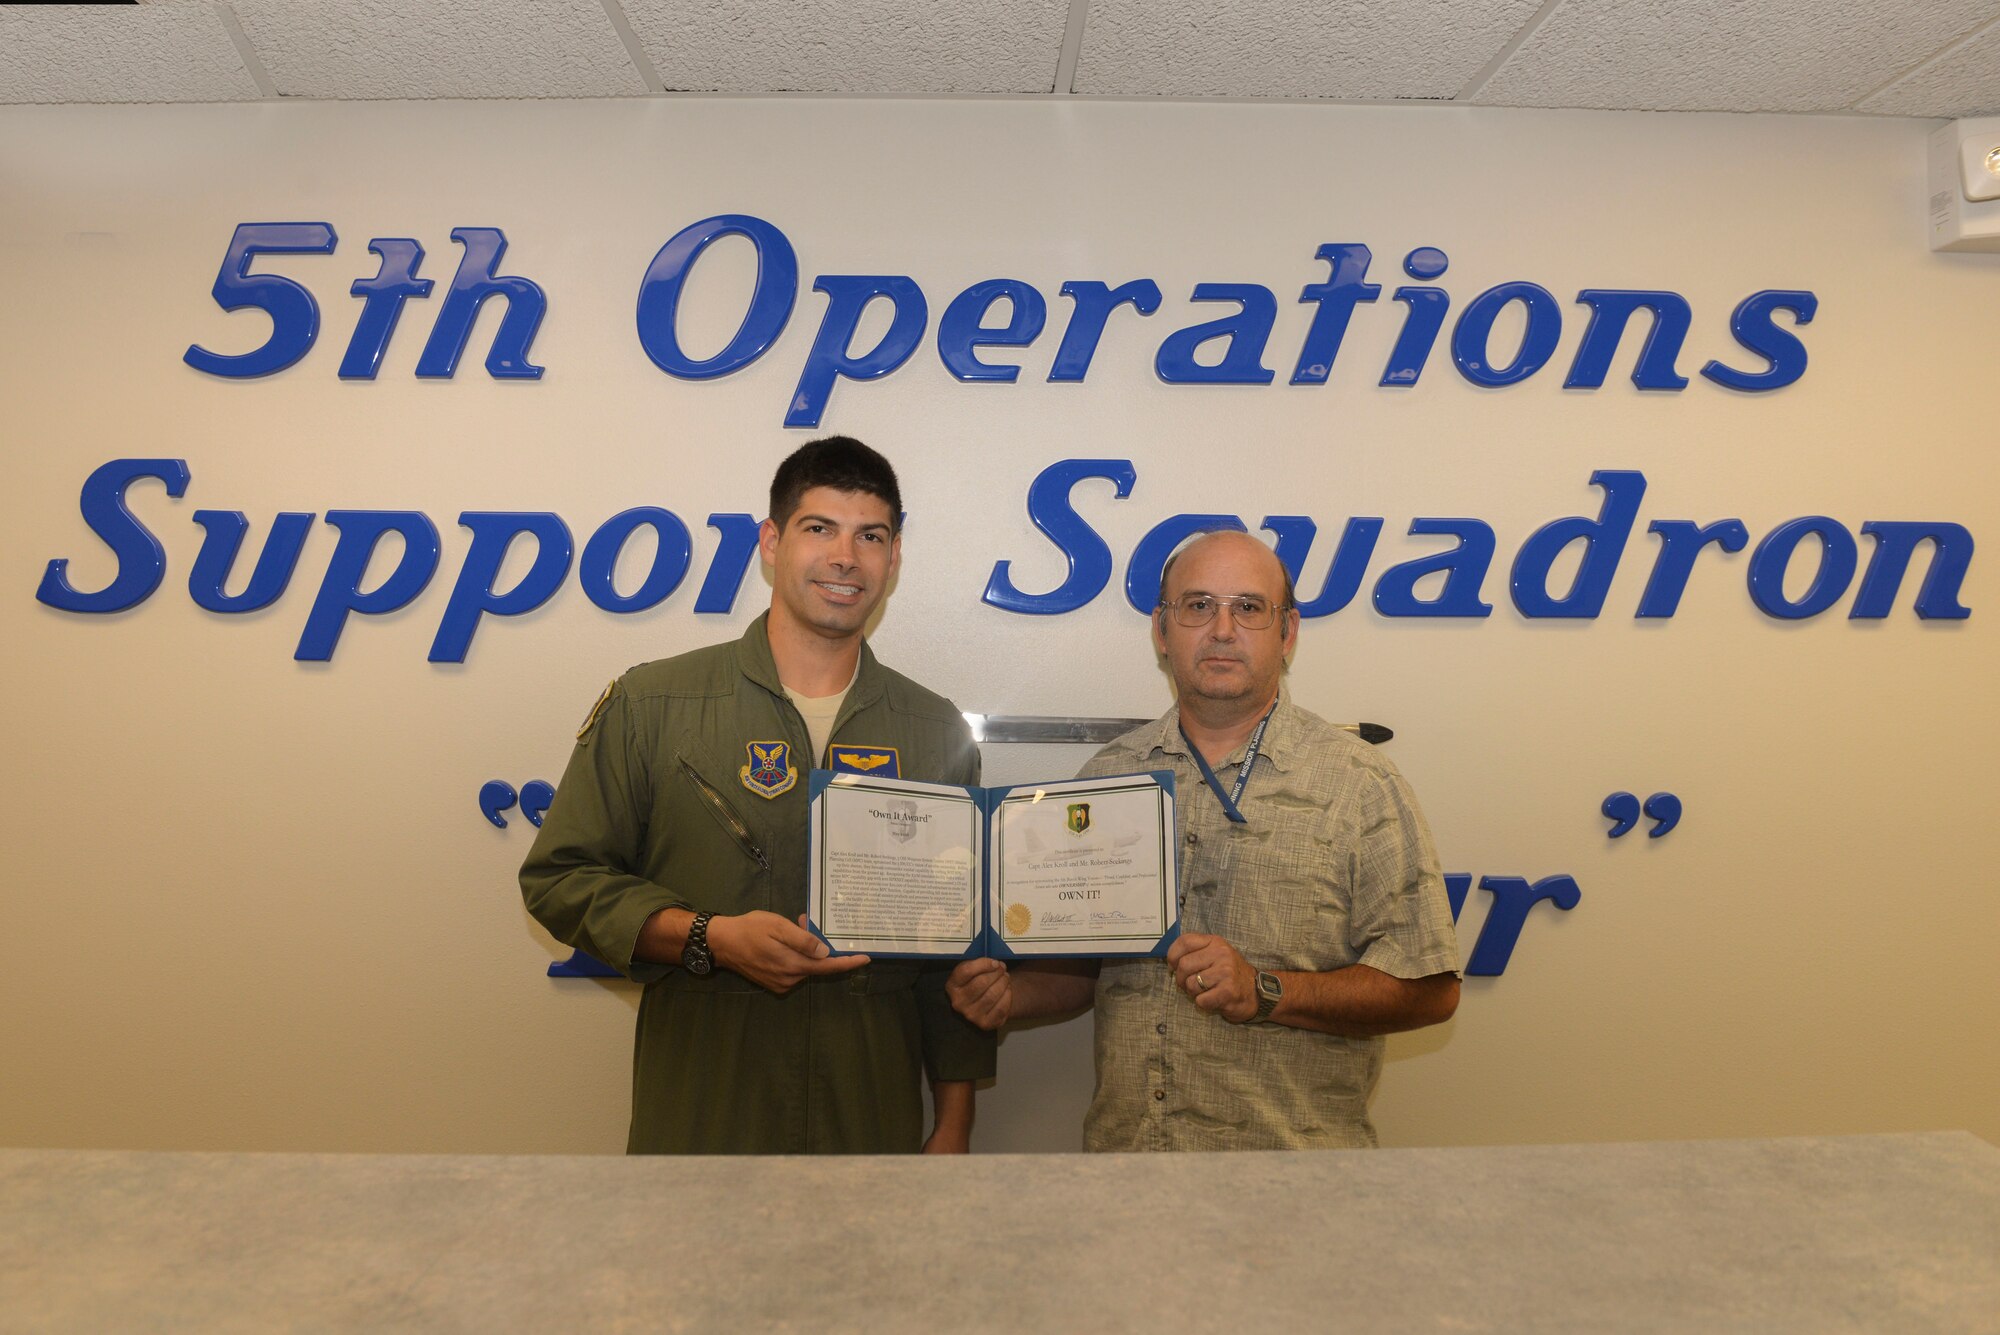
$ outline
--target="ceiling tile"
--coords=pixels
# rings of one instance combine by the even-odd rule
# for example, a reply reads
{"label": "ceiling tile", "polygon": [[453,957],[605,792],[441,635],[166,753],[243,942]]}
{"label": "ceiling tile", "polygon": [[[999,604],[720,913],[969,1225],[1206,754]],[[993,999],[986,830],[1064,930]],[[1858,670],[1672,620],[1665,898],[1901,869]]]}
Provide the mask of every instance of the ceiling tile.
{"label": "ceiling tile", "polygon": [[1941,55],[1936,61],[1857,105],[1859,110],[1889,114],[1952,118],[2000,114],[2000,23],[1994,23],[1957,48]]}
{"label": "ceiling tile", "polygon": [[1067,23],[1069,0],[623,0],[623,7],[667,90],[733,93],[794,92],[849,93],[1050,93]]}
{"label": "ceiling tile", "polygon": [[2000,13],[2000,0],[1923,0],[1919,2],[1834,5],[1815,0],[1746,4],[1738,0],[1563,0],[1471,100],[1492,105],[1673,110],[1816,111],[1843,109]]}
{"label": "ceiling tile", "polygon": [[1211,0],[1092,0],[1073,90],[1089,94],[1396,99],[1450,99],[1490,60],[1536,12],[1542,0],[1413,0],[1389,6],[1376,0],[1242,0],[1221,6]]}
{"label": "ceiling tile", "polygon": [[646,87],[599,0],[334,0],[309,4],[294,0],[232,0],[246,34],[282,96],[331,99],[592,97],[643,94]]}
{"label": "ceiling tile", "polygon": [[212,5],[196,0],[138,6],[85,5],[81,6],[0,5],[0,102],[213,102],[257,99],[260,93]]}

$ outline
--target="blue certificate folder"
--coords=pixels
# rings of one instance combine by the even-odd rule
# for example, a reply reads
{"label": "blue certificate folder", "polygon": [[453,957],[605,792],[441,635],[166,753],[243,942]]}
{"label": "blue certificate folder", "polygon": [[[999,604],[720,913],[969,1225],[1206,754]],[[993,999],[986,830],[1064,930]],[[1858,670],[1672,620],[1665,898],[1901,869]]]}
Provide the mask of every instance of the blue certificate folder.
{"label": "blue certificate folder", "polygon": [[915,782],[815,769],[809,777],[809,928],[836,954],[864,953],[877,958],[1000,959],[1138,957],[1163,956],[1180,933],[1174,778],[1168,771],[981,788]]}

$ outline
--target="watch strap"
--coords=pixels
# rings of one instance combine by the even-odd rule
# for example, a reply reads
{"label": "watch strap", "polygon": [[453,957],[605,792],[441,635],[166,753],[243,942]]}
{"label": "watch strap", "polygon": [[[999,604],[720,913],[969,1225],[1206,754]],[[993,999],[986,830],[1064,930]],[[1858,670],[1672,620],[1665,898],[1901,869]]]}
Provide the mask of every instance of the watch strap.
{"label": "watch strap", "polygon": [[695,915],[690,925],[683,953],[683,963],[689,966],[693,972],[706,974],[712,968],[713,958],[707,939],[709,921],[714,915],[710,912],[700,912]]}

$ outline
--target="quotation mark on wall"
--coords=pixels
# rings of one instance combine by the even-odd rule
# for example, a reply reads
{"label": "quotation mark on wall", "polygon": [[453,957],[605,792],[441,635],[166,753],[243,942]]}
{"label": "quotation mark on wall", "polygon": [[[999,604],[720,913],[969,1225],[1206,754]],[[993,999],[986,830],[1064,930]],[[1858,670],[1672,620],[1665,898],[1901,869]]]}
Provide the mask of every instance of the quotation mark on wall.
{"label": "quotation mark on wall", "polygon": [[502,813],[518,805],[521,813],[533,826],[540,827],[554,794],[555,788],[545,781],[533,780],[523,785],[518,791],[504,780],[491,780],[479,789],[478,804],[482,814],[494,827],[507,828],[508,822]]}
{"label": "quotation mark on wall", "polygon": [[1681,800],[1670,792],[1656,792],[1642,802],[1632,793],[1621,791],[1607,796],[1601,806],[1602,814],[1613,821],[1607,837],[1614,839],[1622,837],[1635,827],[1642,813],[1656,823],[1648,833],[1649,839],[1662,837],[1676,827],[1681,819],[1683,811]]}

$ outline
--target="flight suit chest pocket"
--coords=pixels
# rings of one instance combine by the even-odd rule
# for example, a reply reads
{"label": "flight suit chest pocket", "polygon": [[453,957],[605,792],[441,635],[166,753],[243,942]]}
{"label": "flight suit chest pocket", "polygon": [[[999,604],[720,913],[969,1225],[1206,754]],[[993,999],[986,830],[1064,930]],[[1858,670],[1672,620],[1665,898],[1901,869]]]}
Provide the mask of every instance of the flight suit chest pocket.
{"label": "flight suit chest pocket", "polygon": [[742,803],[728,789],[735,776],[703,748],[690,742],[675,747],[667,782],[661,786],[665,809],[659,813],[680,855],[674,859],[672,883],[697,904],[714,912],[733,913],[769,908],[771,863],[767,835],[747,816]]}

